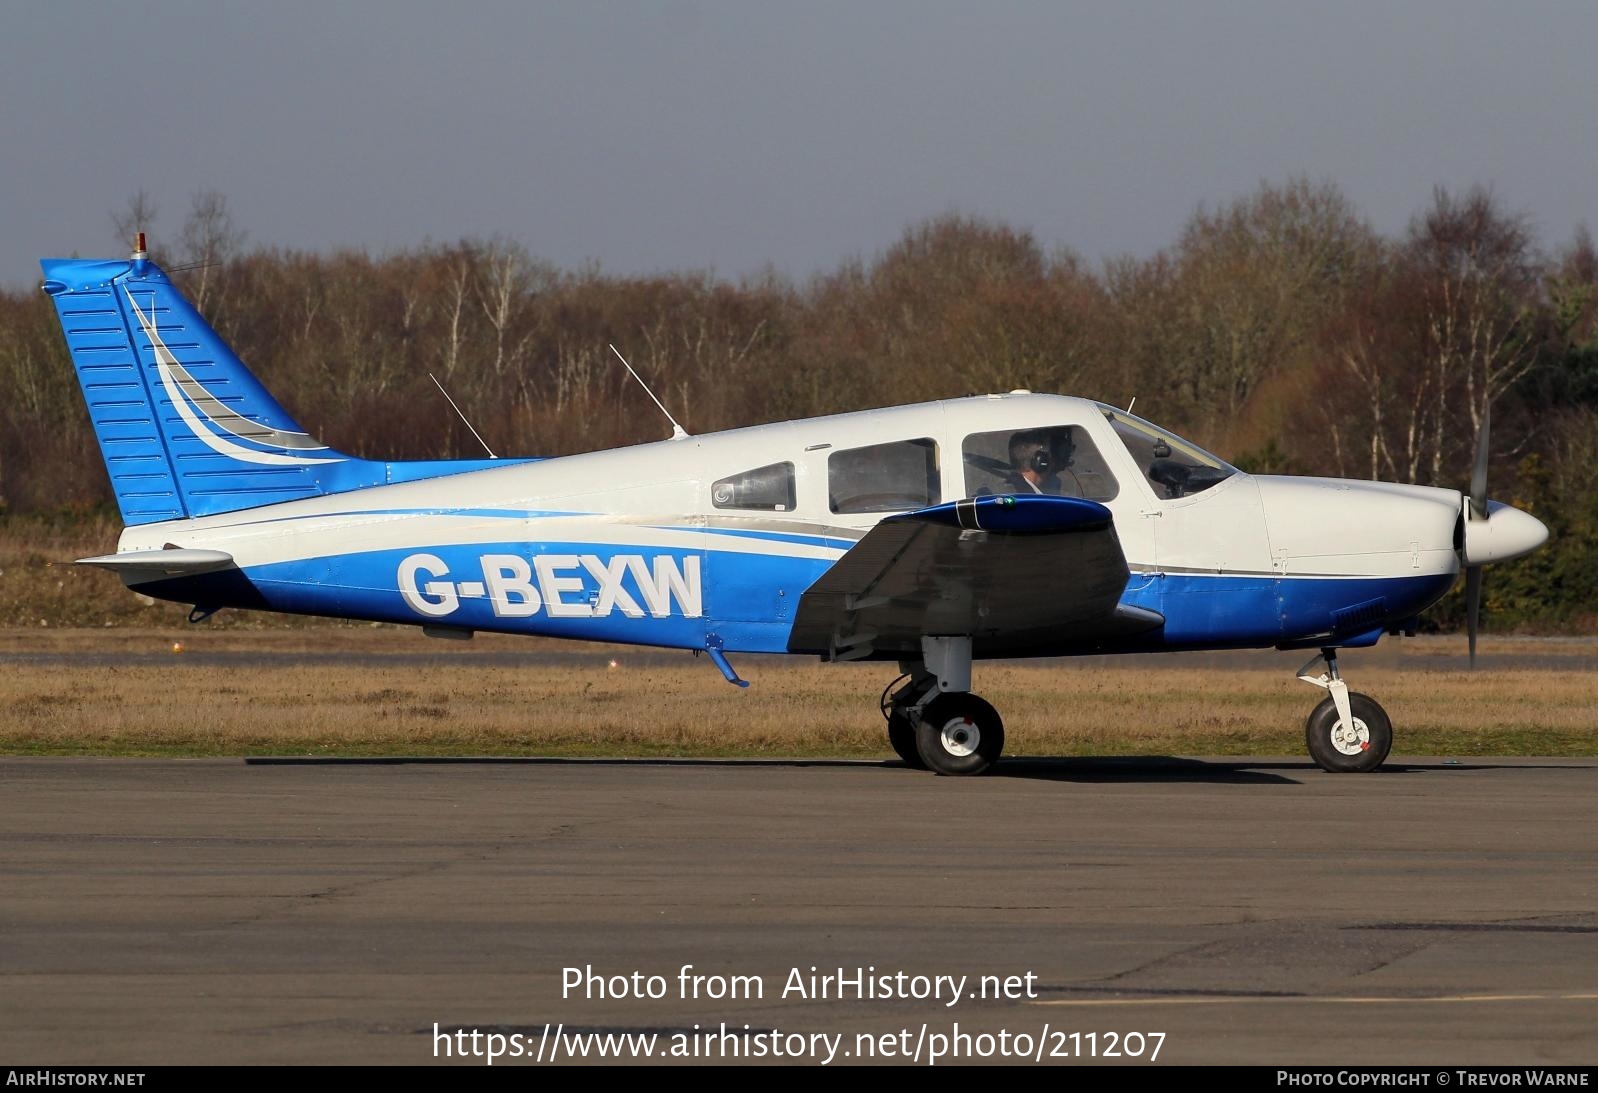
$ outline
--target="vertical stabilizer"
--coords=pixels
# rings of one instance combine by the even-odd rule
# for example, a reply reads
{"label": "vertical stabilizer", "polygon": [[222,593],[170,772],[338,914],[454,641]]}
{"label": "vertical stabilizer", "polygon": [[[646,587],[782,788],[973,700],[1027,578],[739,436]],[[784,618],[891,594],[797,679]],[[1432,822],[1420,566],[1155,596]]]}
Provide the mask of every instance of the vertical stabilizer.
{"label": "vertical stabilizer", "polygon": [[[143,239],[129,260],[42,259],[45,292],[52,296],[123,519],[128,526],[223,513],[302,498],[479,469],[489,464],[478,460],[394,463],[358,459],[333,450],[311,436],[280,405],[143,251]],[[519,460],[490,461],[500,467]]]}

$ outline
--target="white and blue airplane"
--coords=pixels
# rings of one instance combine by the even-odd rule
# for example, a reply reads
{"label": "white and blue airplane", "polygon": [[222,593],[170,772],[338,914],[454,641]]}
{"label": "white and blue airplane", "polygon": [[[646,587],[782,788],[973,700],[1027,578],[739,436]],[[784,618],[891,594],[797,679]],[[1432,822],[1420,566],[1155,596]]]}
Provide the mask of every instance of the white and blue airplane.
{"label": "white and blue airplane", "polygon": [[553,458],[383,463],[340,454],[305,433],[145,254],[142,236],[129,260],[43,259],[44,291],[53,298],[125,526],[116,553],[80,561],[113,571],[141,594],[192,605],[191,622],[229,607],[417,625],[434,637],[467,637],[478,630],[685,649],[704,654],[740,687],[729,653],[791,653],[897,662],[900,674],[881,699],[891,745],[907,764],[948,775],[982,773],[1001,755],[1005,733],[999,713],[970,690],[975,659],[1242,648],[1317,649],[1299,677],[1328,692],[1306,721],[1308,752],[1327,771],[1371,771],[1391,749],[1391,721],[1375,700],[1347,689],[1336,652],[1404,631],[1467,570],[1472,654],[1482,566],[1532,552],[1547,536],[1535,517],[1485,498],[1485,427],[1470,492],[1350,480],[1252,475],[1129,413],[1089,399],[1016,391],[750,427],[660,442]]}

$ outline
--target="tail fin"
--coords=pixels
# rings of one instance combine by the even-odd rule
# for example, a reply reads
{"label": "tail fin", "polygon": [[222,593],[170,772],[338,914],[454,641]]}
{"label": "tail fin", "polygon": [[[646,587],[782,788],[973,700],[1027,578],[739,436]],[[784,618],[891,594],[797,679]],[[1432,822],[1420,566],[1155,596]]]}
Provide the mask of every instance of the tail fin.
{"label": "tail fin", "polygon": [[266,390],[154,263],[138,252],[128,261],[43,259],[44,289],[53,299],[125,524],[136,525],[236,511],[288,500],[506,464],[513,460],[394,463],[361,460],[333,450],[308,435]]}

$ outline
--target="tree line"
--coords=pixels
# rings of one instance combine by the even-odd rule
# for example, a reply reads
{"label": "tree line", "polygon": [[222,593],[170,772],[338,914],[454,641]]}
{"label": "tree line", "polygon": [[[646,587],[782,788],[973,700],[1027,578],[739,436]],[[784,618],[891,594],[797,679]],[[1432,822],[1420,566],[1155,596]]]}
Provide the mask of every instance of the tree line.
{"label": "tree line", "polygon": [[[1490,189],[1435,190],[1399,235],[1378,233],[1334,185],[1295,179],[1192,214],[1175,241],[1154,255],[1090,263],[1068,249],[1046,250],[1031,233],[991,220],[950,214],[913,225],[886,251],[799,282],[773,271],[732,281],[700,270],[624,278],[593,268],[561,269],[505,237],[429,244],[382,255],[350,249],[323,254],[249,246],[219,193],[196,194],[179,229],[164,238],[153,203],[141,192],[113,217],[119,240],[148,230],[155,256],[257,375],[312,433],[336,448],[372,458],[457,458],[481,451],[428,377],[435,374],[498,454],[561,454],[661,438],[667,430],[606,347],[614,342],[691,432],[1016,387],[1086,395],[1125,405],[1256,472],[1307,473],[1464,487],[1479,427],[1492,411],[1492,495],[1532,508],[1555,533],[1545,552],[1491,575],[1487,608],[1501,623],[1592,628],[1598,620],[1598,252],[1585,228],[1551,249]],[[0,314],[0,501],[9,515],[109,509],[109,491],[50,302],[38,291],[4,291]]]}

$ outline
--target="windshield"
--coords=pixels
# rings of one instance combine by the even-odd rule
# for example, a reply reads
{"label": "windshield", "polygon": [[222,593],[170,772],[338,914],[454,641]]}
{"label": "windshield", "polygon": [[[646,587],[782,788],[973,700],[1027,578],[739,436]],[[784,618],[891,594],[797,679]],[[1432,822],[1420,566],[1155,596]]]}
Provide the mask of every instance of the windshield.
{"label": "windshield", "polygon": [[1100,404],[1100,408],[1159,497],[1169,499],[1193,495],[1215,486],[1237,472],[1235,468],[1193,444],[1144,420],[1114,408]]}

